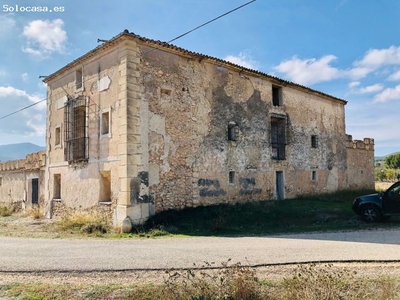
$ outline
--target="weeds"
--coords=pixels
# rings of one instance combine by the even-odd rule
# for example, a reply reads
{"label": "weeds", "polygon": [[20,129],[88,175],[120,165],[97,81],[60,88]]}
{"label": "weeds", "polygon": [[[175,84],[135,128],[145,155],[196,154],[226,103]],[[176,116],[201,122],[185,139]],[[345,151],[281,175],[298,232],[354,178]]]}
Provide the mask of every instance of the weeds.
{"label": "weeds", "polygon": [[319,266],[312,264],[310,265],[300,265],[294,272],[291,278],[284,279],[283,286],[284,287],[282,295],[284,299],[298,300],[311,299],[342,300],[341,299],[355,300],[358,299],[398,299],[398,294],[397,287],[394,281],[387,278],[382,278],[373,280],[367,279],[359,279],[355,277],[356,272],[350,272],[345,268],[335,268],[330,264]]}
{"label": "weeds", "polygon": [[250,267],[244,266],[239,263],[232,265],[228,265],[229,261],[223,264],[221,269],[214,270],[209,268],[215,267],[213,263],[206,263],[200,267],[194,266],[194,268],[184,271],[166,271],[167,277],[165,281],[165,286],[163,290],[163,299],[175,299],[179,300],[190,299],[202,300],[223,299],[233,299],[250,300],[265,299],[265,291],[262,290],[254,269]]}
{"label": "weeds", "polygon": [[229,261],[217,267],[214,263],[205,263],[201,266],[194,265],[191,269],[182,271],[168,270],[162,284],[146,285],[135,285],[132,278],[132,284],[122,285],[114,284],[92,285],[83,283],[75,284],[47,284],[38,282],[32,283],[26,282],[22,283],[0,284],[0,298],[7,297],[22,299],[124,299],[147,300],[157,299],[170,300],[255,300],[261,299],[266,300],[335,300],[344,299],[348,300],[369,299],[379,300],[400,299],[399,286],[399,279],[395,277],[365,278],[353,272],[349,272],[346,268],[336,267],[330,264],[322,265],[299,265],[287,279],[281,279],[265,284],[258,278],[255,268],[244,266],[239,263],[230,265]]}
{"label": "weeds", "polygon": [[56,226],[60,229],[66,231],[77,231],[90,234],[96,233],[97,234],[103,234],[109,231],[110,227],[105,218],[99,213],[92,212],[94,213],[76,211],[68,213],[61,217],[61,219],[56,222]]}
{"label": "weeds", "polygon": [[33,218],[34,219],[41,219],[45,216],[44,215],[43,209],[36,205],[28,209],[27,214],[29,216]]}
{"label": "weeds", "polygon": [[1,204],[0,207],[0,216],[5,217],[9,216],[13,214],[15,210],[14,206],[10,204]]}

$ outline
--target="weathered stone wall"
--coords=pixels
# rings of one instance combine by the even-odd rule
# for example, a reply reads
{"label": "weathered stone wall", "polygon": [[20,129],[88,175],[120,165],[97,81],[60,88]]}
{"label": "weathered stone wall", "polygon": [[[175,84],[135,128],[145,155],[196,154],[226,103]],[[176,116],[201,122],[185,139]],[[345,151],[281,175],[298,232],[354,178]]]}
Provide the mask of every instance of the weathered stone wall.
{"label": "weathered stone wall", "polygon": [[[346,156],[344,102],[295,89],[280,82],[275,82],[224,66],[220,66],[175,54],[143,47],[144,59],[141,66],[144,89],[144,101],[148,107],[148,130],[149,196],[155,200],[156,211],[217,203],[277,198],[276,181],[277,171],[282,172],[284,180],[284,197],[288,198],[303,194],[332,191],[346,187]],[[272,160],[271,139],[271,118],[276,116],[286,121],[286,160]],[[282,91],[282,106],[272,106],[272,86],[279,84]],[[228,141],[227,133],[230,122],[238,125],[238,137],[236,141]],[[318,135],[318,148],[311,148],[311,135]],[[234,172],[233,182],[229,184],[229,172]]]}
{"label": "weathered stone wall", "polygon": [[14,170],[0,171],[1,184],[0,189],[0,202],[5,203],[20,203],[24,202],[26,198],[25,181],[25,174],[23,168],[18,170]]}
{"label": "weathered stone wall", "polygon": [[52,218],[56,221],[69,214],[73,214],[78,211],[80,212],[83,211],[95,217],[97,216],[101,216],[101,219],[105,221],[108,225],[113,225],[114,211],[116,204],[117,203],[113,203],[109,205],[97,205],[93,207],[84,210],[80,209],[73,209],[66,206],[65,202],[56,200],[52,200],[51,204],[52,206]]}
{"label": "weathered stone wall", "polygon": [[359,140],[353,140],[351,135],[347,135],[347,165],[348,187],[352,189],[369,189],[373,190],[375,188],[374,181],[374,139],[365,137],[363,141]]}
{"label": "weathered stone wall", "polygon": [[[47,212],[59,213],[58,206],[73,209],[91,209],[98,207],[103,195],[109,193],[113,205],[114,225],[119,226],[127,216],[136,224],[161,210],[231,202],[290,198],[305,194],[327,192],[349,187],[348,163],[353,161],[346,145],[344,110],[345,101],[272,77],[259,74],[225,62],[146,40],[133,38],[125,33],[116,41],[110,41],[68,65],[47,80],[48,94],[47,154],[49,163],[45,179]],[[87,161],[75,163],[65,161],[64,104],[68,98],[84,97],[88,103],[86,112],[88,117],[89,157]],[[284,127],[285,159],[276,160],[276,150],[271,141],[274,121]],[[110,112],[111,133],[101,134],[103,112]],[[81,70],[83,75],[82,88],[76,89],[75,70]],[[61,132],[61,142],[57,143],[56,132]],[[352,170],[359,170],[362,165],[353,165]],[[273,101],[279,91],[279,103]],[[229,137],[234,132],[235,138]],[[109,182],[105,189],[104,182]]]}

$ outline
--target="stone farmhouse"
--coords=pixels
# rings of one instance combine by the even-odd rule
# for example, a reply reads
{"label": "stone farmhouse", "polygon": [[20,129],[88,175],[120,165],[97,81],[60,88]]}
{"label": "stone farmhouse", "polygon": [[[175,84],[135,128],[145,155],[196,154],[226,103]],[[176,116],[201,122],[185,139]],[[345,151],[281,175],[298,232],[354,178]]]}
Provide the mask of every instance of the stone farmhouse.
{"label": "stone farmhouse", "polygon": [[374,140],[367,138],[362,141],[354,141],[345,131],[345,101],[327,94],[213,57],[183,49],[170,44],[141,37],[126,30],[46,77],[44,81],[48,85],[46,152],[43,205],[49,218],[68,209],[106,210],[111,214],[115,226],[120,226],[127,218],[133,223],[140,223],[152,215],[163,210],[244,201],[293,198],[300,195],[328,192],[350,188],[374,188]]}

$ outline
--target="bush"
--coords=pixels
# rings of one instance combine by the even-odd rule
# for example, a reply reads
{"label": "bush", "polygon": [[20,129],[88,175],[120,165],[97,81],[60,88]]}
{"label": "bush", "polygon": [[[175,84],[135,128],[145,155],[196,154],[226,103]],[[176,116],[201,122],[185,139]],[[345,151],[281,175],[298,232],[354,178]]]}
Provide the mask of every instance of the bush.
{"label": "bush", "polygon": [[15,210],[13,205],[9,204],[3,204],[1,205],[0,206],[0,216],[4,217],[9,216],[13,214]]}

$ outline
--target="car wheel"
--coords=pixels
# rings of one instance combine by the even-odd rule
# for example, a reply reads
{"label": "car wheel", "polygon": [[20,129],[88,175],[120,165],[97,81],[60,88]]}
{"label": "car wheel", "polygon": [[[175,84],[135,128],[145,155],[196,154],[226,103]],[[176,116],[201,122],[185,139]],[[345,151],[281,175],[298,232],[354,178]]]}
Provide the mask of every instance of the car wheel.
{"label": "car wheel", "polygon": [[376,207],[372,206],[367,206],[362,209],[362,213],[361,215],[364,221],[367,222],[376,222],[380,220],[381,219],[381,215],[379,210]]}

